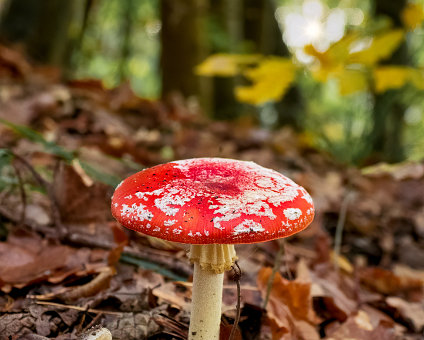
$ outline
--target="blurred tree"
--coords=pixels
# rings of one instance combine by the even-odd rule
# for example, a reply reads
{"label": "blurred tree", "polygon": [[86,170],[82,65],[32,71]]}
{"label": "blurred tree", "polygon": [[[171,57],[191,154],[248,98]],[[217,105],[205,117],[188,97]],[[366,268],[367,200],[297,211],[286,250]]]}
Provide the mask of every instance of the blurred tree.
{"label": "blurred tree", "polygon": [[206,79],[201,79],[195,75],[193,71],[195,67],[207,54],[207,40],[205,36],[205,18],[208,6],[207,0],[161,0],[161,18],[162,22],[161,37],[161,49],[162,93],[163,97],[175,91],[181,92],[184,97],[197,96],[201,99],[202,105],[206,110],[209,106],[208,101],[208,93],[210,93],[207,83],[211,81]]}
{"label": "blurred tree", "polygon": [[[243,1],[237,0],[231,1],[217,0],[211,8],[211,14],[209,32],[212,42],[211,53],[259,53],[265,55],[289,56],[289,52],[282,38],[282,33],[274,15],[276,9],[273,0],[249,0]],[[214,80],[213,95],[213,117],[217,119],[233,119],[238,117],[242,114],[257,114],[262,109],[252,106],[248,106],[237,102],[232,94],[235,88],[242,84],[240,77],[228,78],[217,76]],[[273,110],[276,114],[275,125],[291,125],[297,128],[301,128],[304,112],[303,101],[297,86],[292,86],[283,99],[273,104]]]}
{"label": "blurred tree", "polygon": [[63,1],[61,0],[9,0],[5,7],[1,18],[0,27],[0,39],[15,43],[19,43],[23,45],[26,51],[35,61],[52,64],[58,66],[64,66],[68,65],[73,46],[78,36],[78,29],[74,29],[79,23],[78,21],[79,15],[82,11],[86,0]]}
{"label": "blurred tree", "polygon": [[[228,1],[224,0],[216,0],[211,8],[208,20],[208,35],[211,42],[210,53],[217,53],[223,52],[230,53],[238,53],[242,48],[243,35],[242,18],[242,10],[243,5],[241,0]],[[235,100],[233,93],[235,87],[241,80],[236,77],[229,78],[225,77],[217,77],[212,79],[212,99],[210,116],[215,119],[233,119],[239,116],[242,111],[244,105]]]}
{"label": "blurred tree", "polygon": [[133,31],[135,20],[136,8],[136,4],[134,0],[125,0],[122,2],[121,27],[122,32],[121,35],[122,40],[121,53],[121,57],[119,63],[119,77],[121,82],[129,78],[128,66],[128,62],[130,58],[131,52],[131,39]]}
{"label": "blurred tree", "polygon": [[[370,142],[370,147],[373,153],[377,154],[377,158],[383,159],[390,162],[397,162],[403,160],[405,156],[404,154],[402,137],[404,126],[404,115],[406,108],[401,101],[400,91],[396,90],[390,90],[384,93],[375,95],[375,103],[373,113],[373,127],[368,138]],[[376,0],[375,5],[375,16],[384,16],[389,17],[395,28],[403,28],[403,23],[401,17],[402,10],[406,7],[407,0],[390,1],[382,0]],[[384,62],[384,64],[407,65],[411,65],[411,59],[409,56],[406,42],[404,41],[398,48],[391,57]]]}
{"label": "blurred tree", "polygon": [[[244,4],[244,35],[246,40],[253,42],[255,48],[252,52],[260,53],[264,55],[274,55],[284,57],[289,57],[290,53],[282,38],[282,33],[278,23],[275,17],[276,5],[274,1],[270,0],[247,0],[243,2]],[[274,104],[278,114],[276,121],[276,125],[280,126],[285,125],[290,125],[298,129],[302,129],[302,122],[304,118],[305,110],[302,97],[298,87],[294,84],[287,92],[285,96]]]}
{"label": "blurred tree", "polygon": [[[197,74],[205,76],[244,77],[250,82],[248,86],[236,86],[234,93],[238,101],[257,106],[261,113],[268,113],[264,110],[281,101],[284,96],[288,97],[294,84],[302,87],[302,95],[309,96],[305,101],[297,100],[307,105],[307,110],[322,117],[316,119],[313,127],[309,124],[312,141],[323,146],[339,159],[358,163],[366,160],[395,162],[405,159],[406,153],[404,147],[405,115],[410,104],[407,98],[424,90],[424,73],[420,67],[414,67],[413,56],[409,50],[412,42],[417,40],[424,18],[424,8],[419,4],[405,1],[390,2],[374,0],[374,11],[366,10],[371,19],[364,21],[364,12],[358,8],[330,8],[320,5],[319,1],[312,2],[304,1],[307,6],[281,7],[277,12],[280,21],[287,30],[286,41],[291,49],[289,54],[276,48],[271,44],[267,45],[267,40],[272,34],[269,30],[264,39],[260,38],[263,27],[255,24],[260,20],[258,13],[263,13],[261,1],[245,2],[245,7],[252,4],[252,9],[245,13],[251,41],[260,41],[260,47],[255,50],[259,54],[221,53],[210,56],[196,68]],[[360,110],[361,121],[354,121],[349,117],[332,114],[332,109],[347,115]],[[302,109],[295,118],[303,121]],[[271,46],[268,50],[262,46]],[[316,16],[317,7],[320,14]],[[359,103],[361,108],[355,107]]]}

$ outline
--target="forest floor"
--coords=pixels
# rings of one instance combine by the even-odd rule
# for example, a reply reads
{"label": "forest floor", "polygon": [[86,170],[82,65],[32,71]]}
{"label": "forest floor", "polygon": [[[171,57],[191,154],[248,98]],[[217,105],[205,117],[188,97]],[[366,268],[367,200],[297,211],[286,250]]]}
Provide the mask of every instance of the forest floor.
{"label": "forest floor", "polygon": [[[241,318],[235,339],[364,339],[423,339],[424,313],[424,163],[382,164],[362,169],[338,165],[329,156],[312,147],[306,136],[286,128],[270,131],[259,128],[248,119],[235,122],[210,121],[195,107],[176,95],[164,101],[152,101],[137,97],[126,83],[113,90],[106,89],[96,79],[60,83],[57,69],[30,65],[19,53],[0,46],[0,339],[79,339],[97,325],[107,327],[116,339],[186,339],[188,330],[192,267],[187,259],[184,246],[144,236],[121,228],[110,214],[110,197],[120,180],[141,169],[172,160],[197,157],[225,157],[252,161],[283,173],[308,190],[313,197],[317,213],[313,224],[297,236],[286,240],[237,247],[241,271]],[[221,339],[227,339],[236,315],[237,284],[231,271],[225,277]],[[279,271],[274,280],[268,304],[263,308],[266,288],[279,248],[284,246]],[[335,242],[336,232],[341,237]]]}

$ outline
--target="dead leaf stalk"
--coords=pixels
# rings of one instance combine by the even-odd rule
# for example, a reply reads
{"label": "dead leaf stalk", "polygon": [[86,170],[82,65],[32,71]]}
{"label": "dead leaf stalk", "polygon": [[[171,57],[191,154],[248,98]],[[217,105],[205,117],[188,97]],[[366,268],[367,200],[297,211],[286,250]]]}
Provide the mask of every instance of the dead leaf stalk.
{"label": "dead leaf stalk", "polygon": [[19,168],[16,164],[12,163],[13,168],[15,172],[16,176],[18,180],[20,196],[21,196],[22,207],[21,214],[19,222],[19,225],[23,225],[25,220],[26,214],[27,197],[26,194],[22,177],[21,172]]}
{"label": "dead leaf stalk", "polygon": [[232,340],[235,336],[238,325],[240,319],[241,309],[241,292],[240,281],[242,273],[241,269],[239,266],[237,261],[235,261],[234,266],[233,264],[232,268],[234,272],[233,276],[233,280],[235,281],[237,288],[237,300],[236,311],[236,315],[232,329],[228,340]]}
{"label": "dead leaf stalk", "polygon": [[283,242],[279,242],[279,249],[276,255],[274,265],[269,279],[267,284],[267,288],[265,298],[263,304],[263,309],[265,310],[267,306],[269,299],[274,280],[276,274],[279,269],[281,264],[281,260],[284,253],[284,244]]}
{"label": "dead leaf stalk", "polygon": [[337,223],[334,242],[334,265],[336,270],[340,269],[339,268],[339,264],[338,260],[340,255],[342,239],[343,233],[346,217],[348,207],[350,202],[353,198],[353,192],[349,191],[346,195],[342,203],[340,210],[339,217]]}

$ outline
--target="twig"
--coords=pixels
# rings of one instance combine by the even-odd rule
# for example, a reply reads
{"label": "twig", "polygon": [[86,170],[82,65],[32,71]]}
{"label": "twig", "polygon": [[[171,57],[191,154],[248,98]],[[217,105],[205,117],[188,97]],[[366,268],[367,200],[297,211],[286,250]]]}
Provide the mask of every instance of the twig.
{"label": "twig", "polygon": [[234,272],[233,279],[236,283],[237,287],[237,298],[236,313],[236,317],[228,340],[232,340],[235,335],[238,325],[240,319],[241,309],[241,294],[240,281],[242,273],[237,261],[235,261],[235,263],[233,267],[232,268]]}
{"label": "twig", "polygon": [[51,211],[54,222],[59,231],[62,235],[66,235],[67,231],[65,227],[62,225],[60,213],[58,206],[58,201],[54,192],[52,185],[41,176],[27,160],[16,153],[12,152],[13,157],[17,160],[28,169],[31,174],[37,183],[43,187],[44,187],[50,200],[51,204]]}
{"label": "twig", "polygon": [[348,206],[350,202],[353,197],[353,192],[348,192],[345,197],[341,205],[339,216],[337,223],[335,236],[334,241],[334,265],[337,271],[339,269],[338,260],[340,253],[341,248],[342,238],[345,222],[347,211]]}
{"label": "twig", "polygon": [[266,293],[263,305],[263,309],[266,309],[269,299],[273,284],[275,276],[280,267],[281,263],[281,259],[283,255],[284,251],[284,244],[283,242],[279,242],[279,249],[277,254],[276,255],[274,264],[271,275],[270,276],[268,280]]}
{"label": "twig", "polygon": [[105,314],[114,315],[122,317],[123,313],[119,312],[106,311],[102,310],[94,309],[83,307],[71,305],[62,304],[58,303],[43,301],[35,301],[35,303],[41,305],[45,305],[63,308],[65,308],[77,310],[90,313],[99,314]]}
{"label": "twig", "polygon": [[[42,233],[45,235],[50,236],[55,236],[51,234],[53,234],[53,230],[52,229],[38,224],[29,220],[25,219],[22,224],[22,226],[24,226],[34,231]],[[5,218],[14,223],[19,224],[19,218],[17,217],[5,207],[1,206],[0,207],[0,215],[4,216]]]}
{"label": "twig", "polygon": [[87,326],[83,328],[81,332],[84,332],[91,328],[99,319],[102,315],[104,313],[100,313],[96,315]]}
{"label": "twig", "polygon": [[23,225],[25,220],[26,214],[27,197],[26,194],[22,177],[20,170],[18,166],[12,162],[12,166],[15,172],[16,176],[18,180],[19,188],[22,204],[22,209],[20,218],[19,225]]}

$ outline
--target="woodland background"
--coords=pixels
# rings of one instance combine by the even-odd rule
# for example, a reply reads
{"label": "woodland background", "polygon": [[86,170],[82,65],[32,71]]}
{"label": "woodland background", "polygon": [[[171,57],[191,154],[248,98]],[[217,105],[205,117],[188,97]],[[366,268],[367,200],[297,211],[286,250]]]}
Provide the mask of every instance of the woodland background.
{"label": "woodland background", "polygon": [[[280,0],[276,1],[136,0],[5,0],[0,2],[0,339],[77,339],[97,325],[108,327],[116,339],[186,339],[188,324],[192,269],[181,246],[122,230],[111,216],[109,206],[114,187],[125,177],[146,167],[173,160],[196,157],[227,157],[252,161],[281,172],[306,188],[312,194],[318,215],[308,230],[283,242],[239,246],[242,312],[237,339],[423,339],[424,326],[424,91],[424,2],[369,0]],[[222,324],[222,339],[227,339],[235,317],[237,290],[232,272],[227,273]],[[279,267],[267,306],[263,306],[266,285],[275,262]]]}

